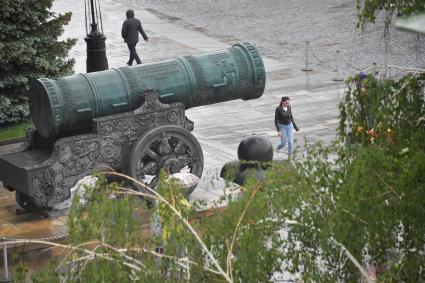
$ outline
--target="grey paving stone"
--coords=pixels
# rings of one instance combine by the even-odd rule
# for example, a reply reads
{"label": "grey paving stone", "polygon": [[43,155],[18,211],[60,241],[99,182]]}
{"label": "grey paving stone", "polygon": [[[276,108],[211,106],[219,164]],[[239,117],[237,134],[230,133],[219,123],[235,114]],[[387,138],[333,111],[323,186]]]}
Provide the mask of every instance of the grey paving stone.
{"label": "grey paving stone", "polygon": [[200,30],[207,34],[224,42],[234,42],[239,40],[250,41],[256,44],[265,55],[284,62],[290,62],[301,66],[305,64],[305,42],[309,40],[312,50],[310,54],[310,63],[313,67],[332,71],[336,64],[336,49],[340,50],[345,57],[346,61],[341,58],[339,68],[345,76],[372,64],[372,62],[421,67],[425,67],[425,36],[420,36],[396,30],[393,26],[389,30],[389,37],[384,37],[383,20],[382,16],[378,18],[375,26],[368,26],[364,31],[356,30],[357,13],[355,1],[339,0],[334,1],[324,0],[308,0],[304,1],[294,0],[268,0],[264,1],[250,0],[229,0],[225,1],[207,0],[140,0],[134,1],[120,0],[120,2],[130,6],[144,6],[157,15],[174,23],[196,30]]}

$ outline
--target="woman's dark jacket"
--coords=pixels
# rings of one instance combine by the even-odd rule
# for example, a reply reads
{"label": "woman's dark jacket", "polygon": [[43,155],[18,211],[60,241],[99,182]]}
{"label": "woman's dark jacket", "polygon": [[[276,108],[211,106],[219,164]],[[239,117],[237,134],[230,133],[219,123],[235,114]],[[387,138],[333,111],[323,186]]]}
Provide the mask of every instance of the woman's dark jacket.
{"label": "woman's dark jacket", "polygon": [[275,126],[278,132],[280,131],[279,124],[287,125],[291,123],[289,122],[292,122],[295,129],[297,131],[299,130],[297,126],[294,121],[291,110],[291,107],[289,106],[287,107],[287,111],[284,110],[282,106],[278,106],[275,111]]}
{"label": "woman's dark jacket", "polygon": [[122,28],[122,38],[123,36],[125,42],[129,44],[137,44],[139,40],[139,32],[140,32],[145,40],[148,39],[148,38],[143,29],[140,20],[134,18],[134,13],[132,10],[128,10],[126,14],[127,18],[128,19],[124,21]]}

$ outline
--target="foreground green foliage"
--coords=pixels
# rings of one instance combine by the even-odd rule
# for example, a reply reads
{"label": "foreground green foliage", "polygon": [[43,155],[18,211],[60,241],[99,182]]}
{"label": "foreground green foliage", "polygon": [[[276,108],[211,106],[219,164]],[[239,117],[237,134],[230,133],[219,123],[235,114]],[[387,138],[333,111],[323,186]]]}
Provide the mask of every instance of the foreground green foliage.
{"label": "foreground green foliage", "polygon": [[50,11],[53,0],[28,1],[24,0],[2,0],[0,7],[0,126],[25,120],[29,118],[28,97],[24,94],[31,80],[43,77],[56,77],[71,74],[75,59],[67,59],[69,50],[75,43],[76,39],[70,39],[63,41],[57,41],[63,32],[63,26],[68,24],[71,18],[71,13],[66,13],[62,15],[58,15]]}

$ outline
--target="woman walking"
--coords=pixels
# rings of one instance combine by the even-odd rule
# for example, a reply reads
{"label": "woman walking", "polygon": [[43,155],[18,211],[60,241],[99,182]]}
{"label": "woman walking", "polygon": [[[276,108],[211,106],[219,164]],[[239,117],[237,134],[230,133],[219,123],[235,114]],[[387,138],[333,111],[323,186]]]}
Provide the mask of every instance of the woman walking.
{"label": "woman walking", "polygon": [[294,131],[298,131],[299,129],[295,123],[293,117],[291,110],[291,106],[289,104],[290,98],[286,96],[283,96],[279,105],[275,111],[275,124],[278,134],[281,139],[280,143],[277,145],[276,150],[280,150],[282,148],[288,143],[288,156],[290,156],[292,152],[293,147]]}

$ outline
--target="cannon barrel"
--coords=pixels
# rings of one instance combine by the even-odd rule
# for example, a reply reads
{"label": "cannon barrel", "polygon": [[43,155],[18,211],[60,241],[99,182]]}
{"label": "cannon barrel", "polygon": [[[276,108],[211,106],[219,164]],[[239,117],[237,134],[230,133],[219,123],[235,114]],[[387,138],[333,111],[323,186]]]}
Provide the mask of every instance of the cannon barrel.
{"label": "cannon barrel", "polygon": [[248,43],[234,44],[229,49],[195,55],[174,58],[167,60],[130,67],[124,67],[86,74],[79,74],[57,79],[38,79],[31,84],[29,89],[31,116],[40,135],[44,137],[49,137],[78,129],[89,124],[92,118],[115,114],[133,110],[141,106],[144,99],[143,95],[146,89],[151,88],[157,92],[162,103],[182,102],[186,109],[194,107],[238,99],[248,100],[258,98],[263,94],[265,86],[265,71],[263,61],[256,48]]}

